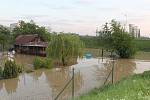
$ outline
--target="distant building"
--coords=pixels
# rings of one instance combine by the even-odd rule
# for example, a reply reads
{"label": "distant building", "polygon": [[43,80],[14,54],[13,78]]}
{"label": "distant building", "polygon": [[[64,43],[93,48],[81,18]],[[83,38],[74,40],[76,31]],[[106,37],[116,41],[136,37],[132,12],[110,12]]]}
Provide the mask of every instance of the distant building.
{"label": "distant building", "polygon": [[[14,23],[10,24],[10,31],[13,31],[14,28],[19,27],[22,21],[23,20],[19,20],[17,23]],[[32,20],[31,19],[29,23],[31,24],[35,24],[36,23]]]}
{"label": "distant building", "polygon": [[18,23],[14,23],[10,24],[10,31],[13,31],[13,29],[20,26],[21,21],[16,22]]}
{"label": "distant building", "polygon": [[43,41],[37,34],[33,35],[20,35],[16,38],[14,46],[16,52],[18,53],[29,54],[33,55],[46,56],[46,49],[48,45],[48,43]]}
{"label": "distant building", "polygon": [[140,38],[140,28],[139,30],[138,26],[136,26],[133,24],[129,24],[129,32],[132,36],[136,38]]}
{"label": "distant building", "polygon": [[18,26],[18,23],[14,23],[10,24],[10,29],[11,31]]}

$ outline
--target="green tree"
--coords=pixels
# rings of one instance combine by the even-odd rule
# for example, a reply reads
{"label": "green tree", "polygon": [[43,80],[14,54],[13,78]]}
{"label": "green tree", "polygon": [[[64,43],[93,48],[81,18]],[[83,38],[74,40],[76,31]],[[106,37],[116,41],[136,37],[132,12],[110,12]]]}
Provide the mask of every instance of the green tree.
{"label": "green tree", "polygon": [[70,59],[75,58],[77,60],[78,57],[81,57],[83,49],[83,44],[78,36],[70,34],[59,33],[61,34],[57,34],[53,35],[48,47],[47,52],[48,50],[48,56],[52,58],[57,59],[63,64],[63,66],[67,65],[70,60]]}
{"label": "green tree", "polygon": [[98,48],[99,45],[97,41],[98,38],[95,36],[80,36],[80,38],[84,43],[86,48]]}
{"label": "green tree", "polygon": [[111,31],[111,30],[108,24],[109,23],[105,23],[102,28],[102,30],[98,32],[99,34],[98,38],[99,42],[99,45],[102,46],[102,47],[110,50],[111,48],[112,43],[112,39],[111,34],[112,36]]}
{"label": "green tree", "polygon": [[6,47],[6,45],[7,47],[10,39],[10,33],[9,29],[1,25],[0,26],[0,46],[3,51],[4,51],[4,50]]}
{"label": "green tree", "polygon": [[14,34],[14,38],[15,38],[19,35],[34,34],[38,34],[43,40],[48,41],[49,41],[50,37],[49,39],[50,36],[50,33],[44,28],[46,27],[41,27],[32,22],[33,23],[25,23],[24,21],[20,21],[20,23],[18,27],[14,28],[13,32]]}
{"label": "green tree", "polygon": [[114,20],[112,20],[109,26],[107,23],[106,23],[103,28],[99,33],[98,39],[99,38],[98,42],[101,42],[99,43],[104,45],[100,45],[112,52],[114,51],[122,58],[128,58],[134,55],[136,50],[135,51],[135,46],[133,40],[134,40],[130,34],[126,32],[125,31],[119,22],[118,22]]}
{"label": "green tree", "polygon": [[132,40],[134,40],[132,36],[128,33],[124,31],[124,30],[120,24],[120,23],[113,20],[112,19],[111,24],[112,40],[112,47],[118,55],[122,58],[128,58],[134,55],[136,50],[135,47],[134,41]]}

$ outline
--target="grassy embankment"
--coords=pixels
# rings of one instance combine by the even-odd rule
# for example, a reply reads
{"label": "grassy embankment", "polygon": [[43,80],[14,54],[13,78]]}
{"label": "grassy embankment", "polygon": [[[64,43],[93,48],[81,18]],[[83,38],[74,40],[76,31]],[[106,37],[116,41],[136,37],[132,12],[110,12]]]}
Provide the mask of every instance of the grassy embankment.
{"label": "grassy embankment", "polygon": [[[136,49],[137,47],[137,52],[135,56],[135,59],[148,60],[150,60],[150,40],[147,40],[137,39],[133,41],[135,41]],[[86,37],[82,37],[81,39],[85,44],[86,49],[84,50],[86,54],[86,52],[88,52],[93,53],[91,54],[95,57],[101,56],[101,50],[100,48],[102,47],[98,46],[98,45],[96,41],[96,39],[93,39],[96,37],[92,37],[88,36]],[[104,55],[106,58],[109,54],[109,52],[105,51],[104,50]]]}
{"label": "grassy embankment", "polygon": [[139,39],[135,40],[135,43],[138,50],[143,51],[150,52],[150,40],[142,40]]}
{"label": "grassy embankment", "polygon": [[[95,89],[89,93],[82,96],[76,99],[77,100],[150,100],[150,71],[139,75],[134,75],[123,79],[114,85],[111,85],[105,86],[99,89]],[[150,57],[150,40],[135,40],[135,44],[138,51],[135,56],[135,59],[145,59],[143,60],[148,59],[149,61]],[[95,48],[99,48],[98,46],[93,44],[92,40],[88,42],[85,42],[85,46],[88,48],[92,48],[90,49],[85,49],[85,52],[90,52],[95,56],[100,56],[101,54],[101,50]],[[107,55],[107,52],[106,53]]]}
{"label": "grassy embankment", "polygon": [[95,89],[89,93],[84,95],[80,97],[75,99],[76,100],[150,100],[150,71],[147,71],[142,74],[134,75],[127,78],[125,78],[113,85],[111,85],[105,86],[99,89]]}
{"label": "grassy embankment", "polygon": [[[81,36],[80,38],[84,43],[86,48],[96,48],[94,49],[98,48],[101,48],[100,43],[98,43],[98,41],[96,37],[92,36]],[[150,52],[150,39],[144,39],[146,40],[142,39],[136,39],[134,40],[135,42],[136,48],[140,51]]]}

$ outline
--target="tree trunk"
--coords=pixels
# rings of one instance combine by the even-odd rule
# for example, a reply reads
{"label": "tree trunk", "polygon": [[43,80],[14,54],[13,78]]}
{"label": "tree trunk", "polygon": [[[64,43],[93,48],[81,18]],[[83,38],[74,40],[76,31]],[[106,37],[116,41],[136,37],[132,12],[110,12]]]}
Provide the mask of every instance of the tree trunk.
{"label": "tree trunk", "polygon": [[4,56],[4,47],[5,49],[4,43],[2,43],[2,53]]}
{"label": "tree trunk", "polygon": [[62,63],[64,67],[65,65],[65,59],[66,58],[62,57]]}

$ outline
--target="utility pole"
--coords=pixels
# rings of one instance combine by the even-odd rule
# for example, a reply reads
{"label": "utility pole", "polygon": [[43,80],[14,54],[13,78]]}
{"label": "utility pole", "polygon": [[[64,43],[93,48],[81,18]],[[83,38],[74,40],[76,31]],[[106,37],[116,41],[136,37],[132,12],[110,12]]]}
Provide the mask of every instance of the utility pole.
{"label": "utility pole", "polygon": [[123,15],[125,16],[125,22],[124,27],[124,31],[127,31],[127,14]]}
{"label": "utility pole", "polygon": [[74,67],[72,70],[72,99],[74,99],[74,80],[75,82],[74,77]]}

